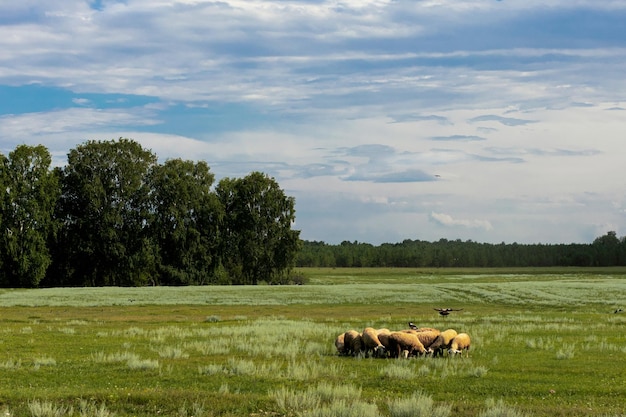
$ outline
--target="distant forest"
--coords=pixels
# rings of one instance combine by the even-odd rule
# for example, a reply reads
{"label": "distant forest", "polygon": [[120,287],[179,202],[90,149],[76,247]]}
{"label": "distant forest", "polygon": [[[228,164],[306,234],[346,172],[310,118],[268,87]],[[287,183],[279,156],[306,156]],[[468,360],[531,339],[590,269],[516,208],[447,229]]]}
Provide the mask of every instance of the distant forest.
{"label": "distant forest", "polygon": [[618,238],[615,231],[610,231],[606,235],[596,238],[592,244],[529,244],[507,243],[493,244],[468,241],[442,239],[432,242],[417,240],[405,240],[400,243],[387,243],[376,246],[366,243],[345,241],[340,244],[335,245],[314,241],[303,241],[302,247],[296,258],[296,266],[301,267],[542,267],[569,266],[586,267],[609,266],[626,266],[626,237]]}

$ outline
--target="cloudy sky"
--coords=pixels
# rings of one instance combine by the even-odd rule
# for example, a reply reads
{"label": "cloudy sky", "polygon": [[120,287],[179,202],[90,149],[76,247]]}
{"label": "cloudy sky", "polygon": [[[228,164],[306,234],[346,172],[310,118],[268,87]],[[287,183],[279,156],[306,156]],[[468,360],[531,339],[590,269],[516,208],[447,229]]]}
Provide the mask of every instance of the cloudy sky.
{"label": "cloudy sky", "polygon": [[19,144],[44,144],[53,155],[55,165],[65,165],[67,152],[88,139],[132,138],[161,157],[207,161],[217,180],[261,171],[274,177],[287,194],[296,198],[297,225],[303,239],[337,243],[346,240],[376,244],[413,239],[433,241],[442,238],[498,243],[587,243],[611,230],[626,236],[626,0],[62,0],[0,0],[0,152],[7,154]]}

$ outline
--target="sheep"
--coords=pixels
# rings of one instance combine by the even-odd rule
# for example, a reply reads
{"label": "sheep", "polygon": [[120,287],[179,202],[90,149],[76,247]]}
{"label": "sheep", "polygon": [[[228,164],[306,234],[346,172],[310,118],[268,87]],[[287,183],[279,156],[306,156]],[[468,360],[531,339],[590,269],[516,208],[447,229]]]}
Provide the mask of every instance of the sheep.
{"label": "sheep", "polygon": [[355,330],[348,330],[344,335],[344,350],[347,355],[357,356],[362,352],[363,348],[363,344],[362,335]]}
{"label": "sheep", "polygon": [[[387,329],[380,329],[378,335],[377,335],[380,342],[384,347],[385,349],[385,357],[389,356],[393,352],[389,349],[391,348],[391,344],[389,339],[389,335],[392,333]],[[385,331],[380,331],[383,330]]]}
{"label": "sheep", "polygon": [[[384,351],[379,351],[380,357],[388,357],[388,336],[391,332],[389,329],[385,328],[381,328],[376,330],[376,333],[379,340],[381,344],[384,348]],[[385,339],[386,343],[381,340]]]}
{"label": "sheep", "polygon": [[440,330],[430,330],[426,331],[416,332],[415,334],[418,338],[424,347],[424,348],[428,349],[430,347],[440,334]]}
{"label": "sheep", "polygon": [[449,349],[452,341],[457,334],[456,330],[452,329],[447,329],[439,334],[433,343],[429,346],[428,351],[435,356],[443,356],[444,350]]}
{"label": "sheep", "polygon": [[345,332],[341,334],[336,337],[335,342],[335,346],[340,356],[345,354]]}
{"label": "sheep", "polygon": [[[421,354],[425,353],[425,349],[423,345],[415,334],[402,332],[391,332],[388,337],[389,341],[391,357],[401,357],[401,355],[405,357],[412,356],[418,353]],[[407,350],[406,354],[402,353]]]}
{"label": "sheep", "polygon": [[367,327],[362,331],[363,349],[366,355],[372,352],[373,356],[378,357],[385,355],[385,347],[380,341],[378,335],[378,331],[371,327]]}
{"label": "sheep", "polygon": [[462,353],[465,349],[467,352],[467,357],[469,357],[469,351],[471,342],[470,337],[467,333],[460,333],[451,341],[450,347],[448,351],[449,355],[454,354],[461,354],[461,358],[463,355]]}

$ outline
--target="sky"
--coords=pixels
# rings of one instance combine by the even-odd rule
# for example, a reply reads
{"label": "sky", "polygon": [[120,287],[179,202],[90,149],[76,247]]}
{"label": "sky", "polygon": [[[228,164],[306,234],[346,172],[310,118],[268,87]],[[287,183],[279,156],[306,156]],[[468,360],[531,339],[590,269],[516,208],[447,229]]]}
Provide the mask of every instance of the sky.
{"label": "sky", "polygon": [[0,152],[6,155],[20,144],[47,146],[56,167],[66,165],[68,151],[89,140],[133,139],[165,161],[172,158],[206,161],[217,178],[241,178],[256,170],[270,175],[296,203],[296,224],[302,239],[337,244],[345,240],[377,244],[416,240],[456,239],[490,243],[588,243],[610,231],[626,236],[626,0],[62,0],[0,0]]}

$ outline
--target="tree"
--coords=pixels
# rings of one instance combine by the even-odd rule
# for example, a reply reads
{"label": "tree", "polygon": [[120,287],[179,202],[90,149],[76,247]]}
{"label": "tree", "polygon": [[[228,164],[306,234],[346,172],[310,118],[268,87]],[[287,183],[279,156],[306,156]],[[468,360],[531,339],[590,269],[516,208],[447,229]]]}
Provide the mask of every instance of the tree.
{"label": "tree", "polygon": [[287,197],[275,180],[259,172],[254,172],[241,179],[223,178],[215,190],[224,209],[225,215],[221,231],[221,243],[222,263],[235,284],[257,284],[261,281],[272,283],[281,283],[294,264],[300,243],[298,231],[291,228],[295,220],[295,201],[293,197]]}
{"label": "tree", "polygon": [[620,255],[620,241],[615,231],[609,231],[607,234],[599,237],[594,240],[593,245],[596,251],[596,264],[599,266],[612,266],[619,265]]}
{"label": "tree", "polygon": [[2,227],[0,238],[0,285],[7,287],[36,287],[43,278],[51,262],[51,258],[47,243],[48,235],[52,230],[54,208],[59,194],[58,178],[50,171],[51,155],[43,145],[34,146],[20,145],[7,158],[2,156],[0,163],[0,221]]}
{"label": "tree", "polygon": [[62,195],[59,211],[63,226],[60,244],[64,245],[64,268],[71,277],[68,284],[97,286],[110,285],[132,286],[145,284],[153,259],[154,249],[148,235],[147,228],[150,214],[148,174],[158,160],[151,151],[143,149],[137,142],[121,138],[109,141],[89,141],[70,151],[68,155],[68,163],[62,172]]}
{"label": "tree", "polygon": [[211,188],[214,180],[214,176],[205,162],[194,163],[177,159],[167,161],[162,165],[155,166],[150,176],[150,181],[152,192],[152,217],[150,234],[154,240],[158,249],[154,283],[169,285],[192,285],[206,284],[212,277],[219,263],[218,251],[218,228],[223,216],[221,206]]}

